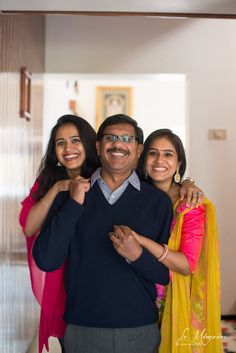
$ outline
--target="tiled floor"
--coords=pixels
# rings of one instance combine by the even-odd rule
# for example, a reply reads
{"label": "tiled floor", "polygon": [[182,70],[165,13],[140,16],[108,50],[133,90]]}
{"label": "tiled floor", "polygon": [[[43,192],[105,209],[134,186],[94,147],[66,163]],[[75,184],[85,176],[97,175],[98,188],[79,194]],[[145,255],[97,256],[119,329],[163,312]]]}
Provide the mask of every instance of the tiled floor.
{"label": "tiled floor", "polygon": [[223,341],[224,351],[226,353],[236,353],[236,320],[222,320],[222,334],[224,337]]}

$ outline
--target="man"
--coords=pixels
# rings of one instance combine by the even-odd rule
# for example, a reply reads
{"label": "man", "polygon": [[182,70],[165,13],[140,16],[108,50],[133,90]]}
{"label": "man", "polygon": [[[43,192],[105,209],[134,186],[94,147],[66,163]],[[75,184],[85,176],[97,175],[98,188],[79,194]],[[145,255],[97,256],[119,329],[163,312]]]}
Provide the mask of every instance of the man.
{"label": "man", "polygon": [[147,251],[141,247],[132,235],[117,229],[115,225],[127,226],[139,233],[147,235],[154,240],[162,244],[167,244],[169,236],[172,217],[172,205],[168,196],[163,192],[141,181],[134,170],[143,148],[143,134],[136,121],[125,115],[120,114],[107,118],[100,126],[97,137],[97,150],[103,166],[92,175],[90,182],[79,177],[71,181],[69,195],[65,192],[59,194],[52,207],[47,221],[35,243],[33,255],[38,266],[45,271],[54,271],[66,261],[65,285],[67,297],[64,319],[67,324],[65,339],[65,353],[156,353],[160,340],[157,324],[158,312],[155,303],[156,294],[155,283],[168,284],[169,274],[167,268]]}

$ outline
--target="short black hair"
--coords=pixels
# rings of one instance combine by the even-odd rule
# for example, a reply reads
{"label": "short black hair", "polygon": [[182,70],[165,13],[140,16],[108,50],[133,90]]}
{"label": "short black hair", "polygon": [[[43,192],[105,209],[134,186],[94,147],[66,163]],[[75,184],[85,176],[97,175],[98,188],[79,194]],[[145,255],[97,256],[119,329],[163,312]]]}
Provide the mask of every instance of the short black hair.
{"label": "short black hair", "polygon": [[179,173],[181,177],[184,175],[186,168],[186,157],[184,148],[181,139],[169,129],[164,128],[166,129],[160,129],[156,130],[149,135],[145,141],[144,145],[144,149],[141,155],[138,163],[137,170],[139,176],[142,180],[146,180],[149,182],[151,182],[150,178],[146,176],[146,168],[145,168],[147,156],[150,146],[153,141],[158,138],[166,137],[173,145],[176,151],[178,160],[181,164],[180,163]]}
{"label": "short black hair", "polygon": [[137,121],[130,117],[130,116],[123,114],[117,114],[106,118],[100,126],[99,129],[97,133],[97,140],[100,141],[101,141],[104,135],[104,132],[107,127],[112,125],[123,124],[129,124],[134,127],[135,132],[138,142],[138,144],[143,144],[143,131],[138,125]]}

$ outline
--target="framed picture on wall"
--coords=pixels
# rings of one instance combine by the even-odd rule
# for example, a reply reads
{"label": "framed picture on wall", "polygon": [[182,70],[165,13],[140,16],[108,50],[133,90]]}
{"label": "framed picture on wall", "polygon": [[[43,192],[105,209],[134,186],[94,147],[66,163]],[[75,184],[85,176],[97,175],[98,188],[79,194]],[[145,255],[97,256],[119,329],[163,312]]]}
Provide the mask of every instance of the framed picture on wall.
{"label": "framed picture on wall", "polygon": [[96,90],[96,129],[98,129],[100,125],[106,117],[116,114],[123,113],[132,116],[132,87],[109,87],[99,86]]}

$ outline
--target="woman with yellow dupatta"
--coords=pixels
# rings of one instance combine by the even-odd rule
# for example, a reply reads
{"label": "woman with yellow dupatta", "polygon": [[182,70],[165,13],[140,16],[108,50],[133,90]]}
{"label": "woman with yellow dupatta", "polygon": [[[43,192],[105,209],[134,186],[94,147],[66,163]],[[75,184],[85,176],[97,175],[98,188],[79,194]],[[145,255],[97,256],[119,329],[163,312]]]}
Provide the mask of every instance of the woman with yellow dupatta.
{"label": "woman with yellow dupatta", "polygon": [[[220,314],[220,275],[218,241],[216,218],[214,205],[205,197],[203,204],[193,209],[179,200],[180,181],[186,169],[186,161],[184,148],[180,139],[168,129],[161,129],[153,132],[145,141],[144,150],[139,162],[138,171],[141,178],[145,179],[156,187],[168,193],[172,201],[174,210],[174,217],[168,247],[157,243],[132,231],[133,236],[138,240],[141,245],[154,255],[157,259],[165,264],[171,270],[171,278],[170,283],[165,289],[164,311],[161,323],[161,344],[159,348],[159,353],[223,353],[221,337]],[[157,284],[157,291],[160,295],[164,290]],[[159,305],[159,316],[162,316],[160,310]],[[160,304],[160,297],[156,300]]]}

